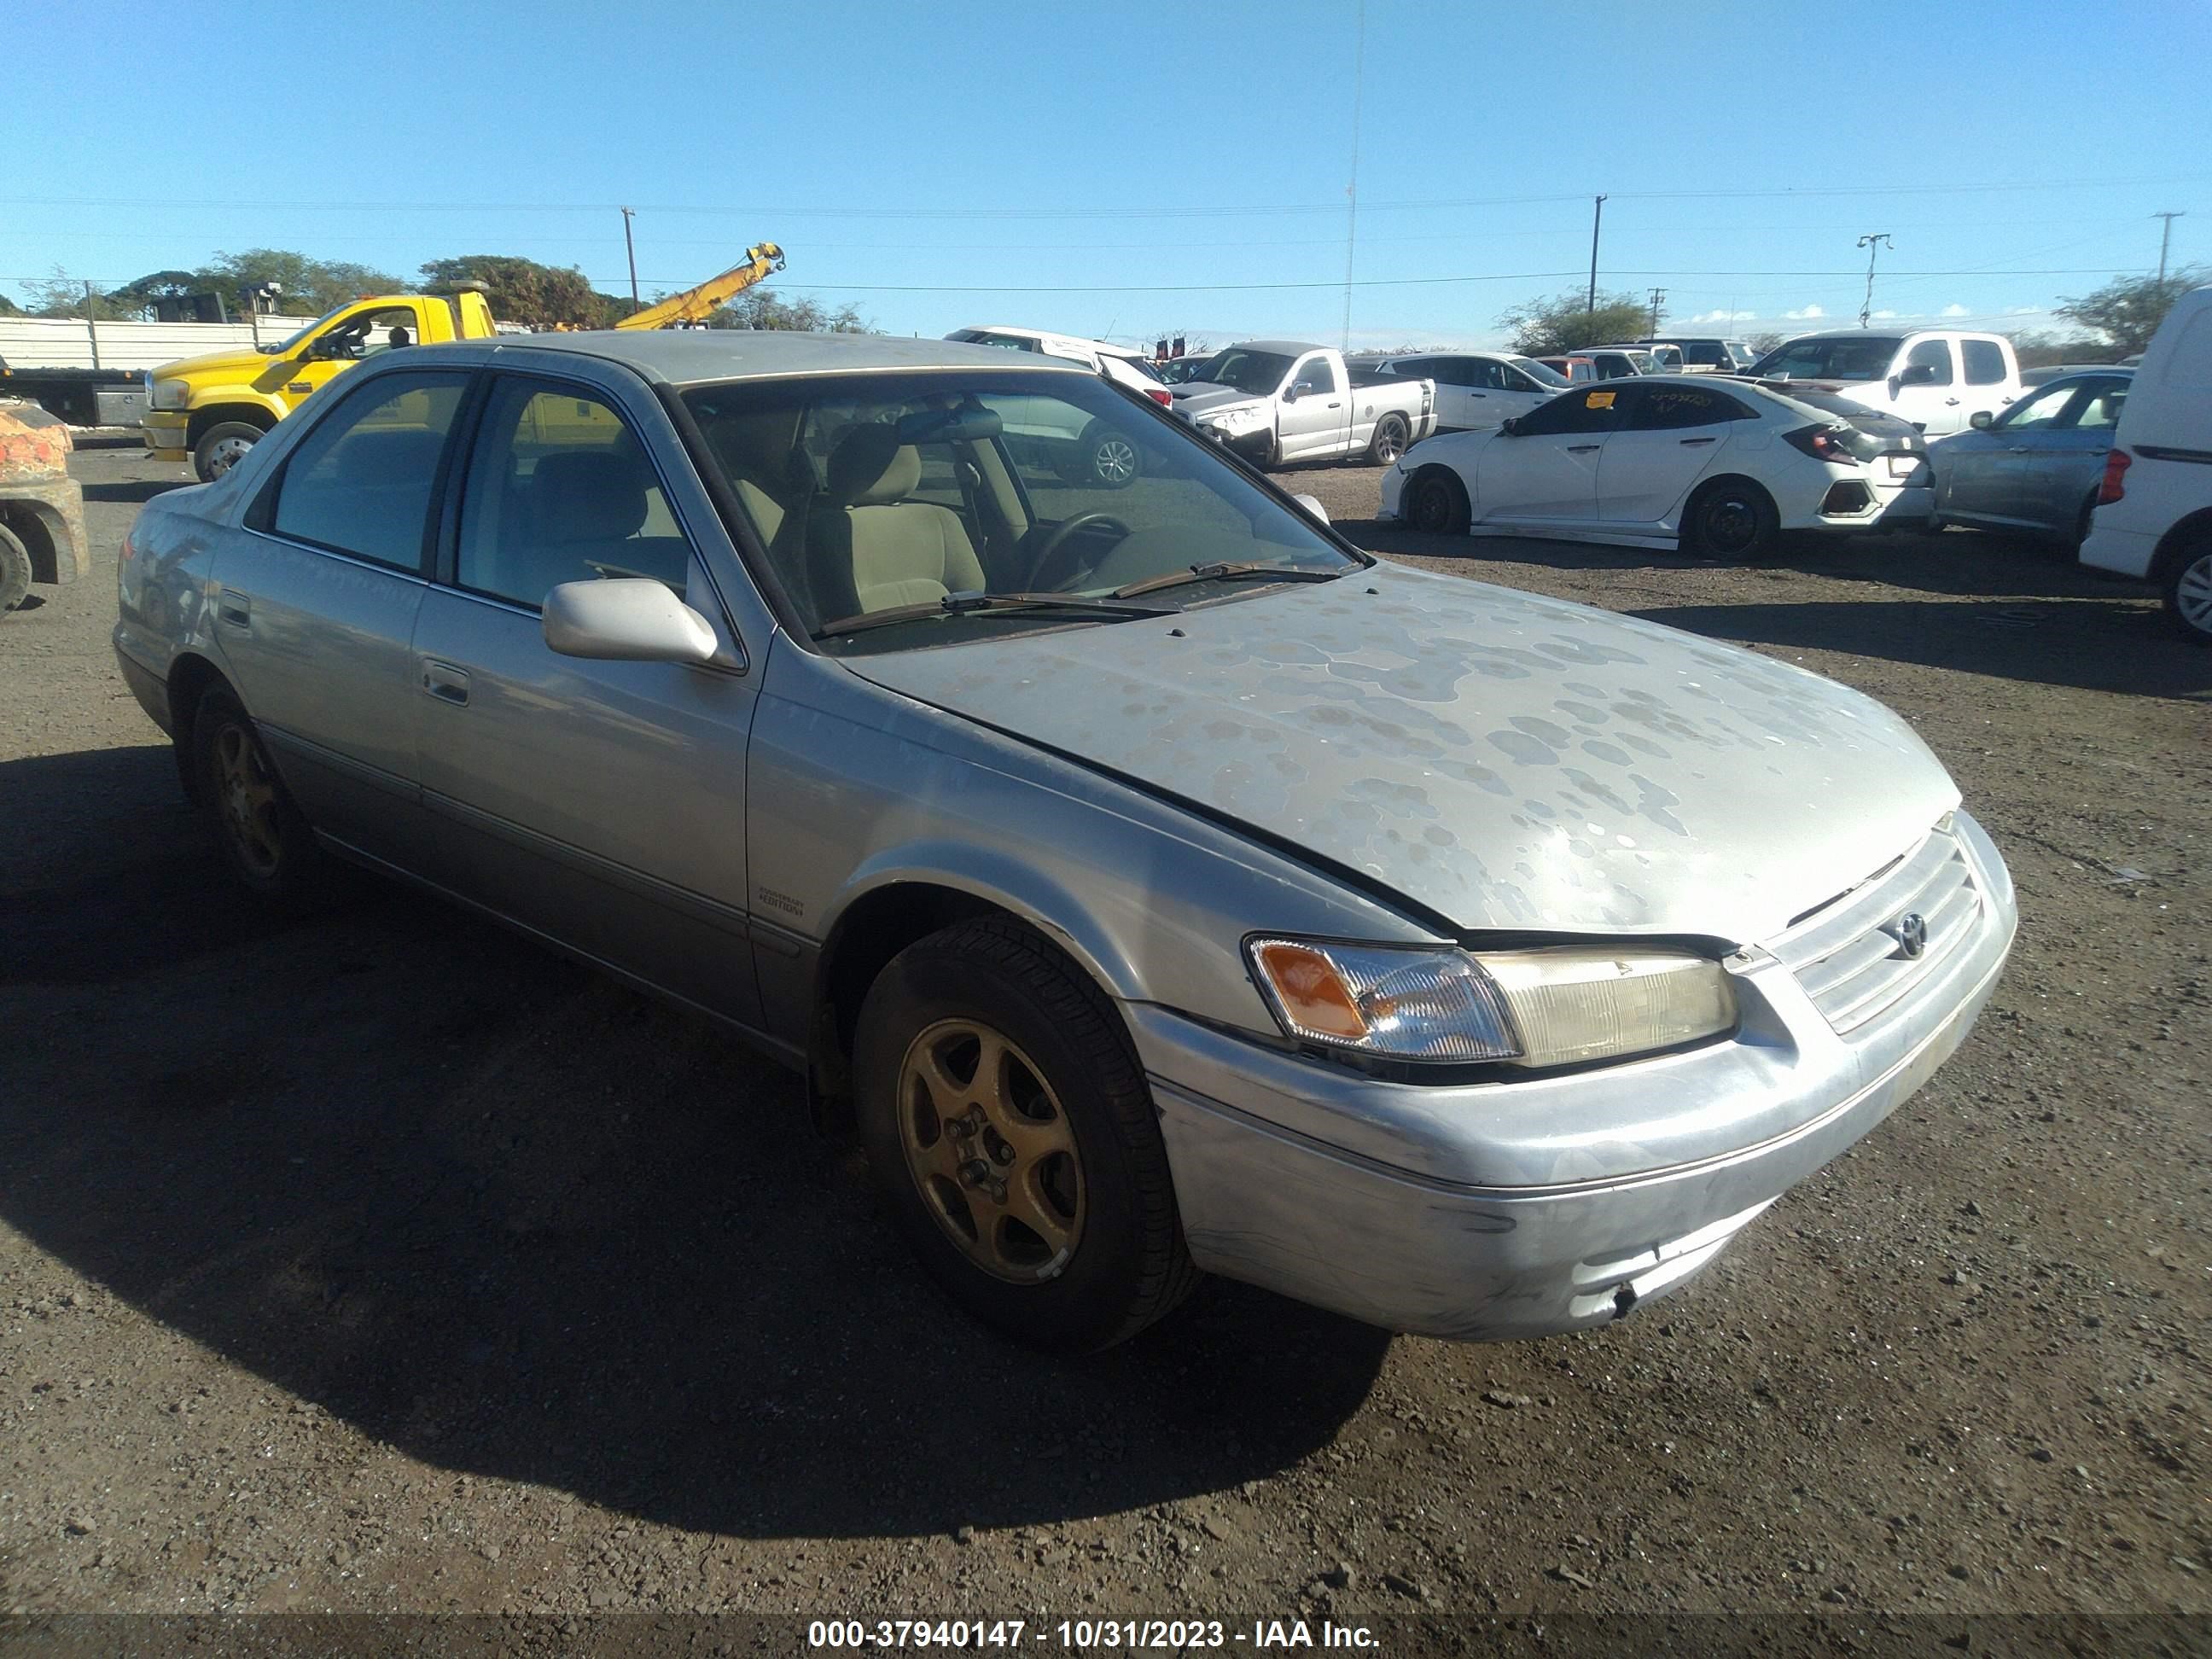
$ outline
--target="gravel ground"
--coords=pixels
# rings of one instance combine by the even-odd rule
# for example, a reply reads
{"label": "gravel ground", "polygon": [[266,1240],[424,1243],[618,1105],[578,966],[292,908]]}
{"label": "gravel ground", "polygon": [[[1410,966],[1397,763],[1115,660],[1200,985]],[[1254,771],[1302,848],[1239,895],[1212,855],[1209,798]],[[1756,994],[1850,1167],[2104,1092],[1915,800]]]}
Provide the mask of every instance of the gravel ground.
{"label": "gravel ground", "polygon": [[139,501],[183,478],[121,447],[80,453],[97,559],[94,579],[0,622],[0,1611],[738,1609],[817,1616],[1684,1612],[2212,1613],[2206,1370],[2208,1016],[2206,836],[2212,824],[2211,655],[2166,637],[2154,603],[2032,546],[1961,532],[1813,547],[1749,569],[1576,544],[1434,540],[1372,524],[1374,471],[1300,473],[1355,540],[1412,563],[1631,611],[1803,663],[1881,697],[1923,732],[2013,862],[2025,918],[2014,965],[1974,1037],[1935,1081],[1853,1153],[1793,1193],[1687,1290],[1601,1333],[1492,1348],[1399,1339],[1226,1284],[1130,1347],[1078,1364],[1016,1352],[947,1316],[887,1236],[846,1152],[811,1136],[794,1080],[720,1034],[446,908],[380,885],[313,923],[275,924],[240,908],[178,793],[168,750],[124,690],[106,645],[118,544]]}

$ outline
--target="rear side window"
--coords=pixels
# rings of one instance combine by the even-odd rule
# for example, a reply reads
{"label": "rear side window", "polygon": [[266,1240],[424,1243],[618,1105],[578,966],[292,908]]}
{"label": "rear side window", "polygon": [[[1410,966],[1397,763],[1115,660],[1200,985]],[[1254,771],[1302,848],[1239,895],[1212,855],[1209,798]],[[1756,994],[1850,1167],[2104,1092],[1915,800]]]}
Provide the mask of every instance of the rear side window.
{"label": "rear side window", "polygon": [[313,428],[287,459],[269,526],[280,535],[401,570],[417,573],[422,566],[428,513],[445,446],[468,380],[460,374],[418,373],[382,376],[351,392]]}
{"label": "rear side window", "polygon": [[1963,361],[1964,378],[1966,384],[1977,386],[1999,384],[2007,379],[2002,350],[1995,341],[1968,339],[1960,343]]}
{"label": "rear side window", "polygon": [[1948,343],[1942,340],[1925,340],[1911,348],[1905,366],[1909,368],[1927,367],[1936,371],[1930,385],[1951,385],[1954,380]]}
{"label": "rear side window", "polygon": [[479,427],[460,514],[456,579],[461,587],[534,608],[559,583],[601,578],[650,577],[684,592],[690,550],[665,501],[657,476],[637,439],[614,409],[586,390],[507,378],[495,386]]}
{"label": "rear side window", "polygon": [[1630,425],[1632,430],[1664,430],[1713,425],[1735,420],[1753,418],[1753,412],[1739,400],[1723,392],[1702,387],[1656,385],[1638,387]]}

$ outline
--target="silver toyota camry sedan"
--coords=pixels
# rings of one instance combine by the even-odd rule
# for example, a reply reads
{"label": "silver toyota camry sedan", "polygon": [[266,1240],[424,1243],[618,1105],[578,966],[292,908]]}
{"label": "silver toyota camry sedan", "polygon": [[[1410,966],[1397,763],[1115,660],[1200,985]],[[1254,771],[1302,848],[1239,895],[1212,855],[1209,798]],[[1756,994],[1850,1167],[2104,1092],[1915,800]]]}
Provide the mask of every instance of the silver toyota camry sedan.
{"label": "silver toyota camry sedan", "polygon": [[[1696,1273],[1785,1190],[1881,1123],[1960,1043],[1998,976],[2015,927],[2008,872],[1941,764],[1901,719],[1862,696],[1783,663],[1606,612],[1376,562],[1219,448],[1082,368],[943,342],[704,331],[550,336],[389,353],[315,398],[219,482],[149,502],[123,549],[117,652],[248,895],[284,903],[313,894],[334,858],[422,884],[731,1027],[807,1074],[819,1120],[862,1142],[890,1216],[951,1298],[1005,1332],[1056,1348],[1096,1348],[1158,1319],[1210,1270],[1390,1328],[1465,1339],[1535,1336],[1612,1321]],[[1119,433],[1144,459],[1123,488],[1092,487],[1061,449]]]}

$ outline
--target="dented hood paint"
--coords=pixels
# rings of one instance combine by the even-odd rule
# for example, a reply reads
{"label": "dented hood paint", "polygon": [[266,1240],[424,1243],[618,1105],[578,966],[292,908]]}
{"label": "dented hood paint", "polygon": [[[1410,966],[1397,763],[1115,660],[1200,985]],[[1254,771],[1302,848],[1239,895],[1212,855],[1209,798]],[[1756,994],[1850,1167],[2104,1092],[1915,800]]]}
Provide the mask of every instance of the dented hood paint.
{"label": "dented hood paint", "polygon": [[1914,846],[1959,798],[1943,767],[1902,719],[1864,696],[1790,665],[1661,626],[1561,601],[1385,564],[1334,581],[1243,596],[1182,615],[847,659],[853,672],[883,686],[1103,768],[1363,874],[1460,928],[1715,936],[1739,945],[1764,939]]}

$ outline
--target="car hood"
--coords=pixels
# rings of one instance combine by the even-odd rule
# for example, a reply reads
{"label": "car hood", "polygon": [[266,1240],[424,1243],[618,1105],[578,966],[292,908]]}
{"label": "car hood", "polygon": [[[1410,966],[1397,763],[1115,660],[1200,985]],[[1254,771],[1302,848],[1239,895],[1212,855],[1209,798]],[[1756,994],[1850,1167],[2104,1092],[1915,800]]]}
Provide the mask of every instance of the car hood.
{"label": "car hood", "polygon": [[1190,382],[1182,386],[1170,388],[1175,411],[1188,416],[1223,408],[1231,404],[1262,402],[1261,398],[1232,387],[1209,382]]}
{"label": "car hood", "polygon": [[1741,943],[1765,939],[1913,846],[1959,799],[1942,766],[1901,718],[1863,695],[1790,665],[1652,623],[1495,586],[1385,565],[1332,582],[1276,590],[1186,612],[1175,621],[1135,621],[847,659],[852,672],[878,684],[1115,774],[1387,888],[1457,928],[1701,935]]}
{"label": "car hood", "polygon": [[167,362],[150,372],[155,380],[168,378],[198,378],[209,380],[251,380],[264,374],[277,359],[247,347],[208,353]]}

